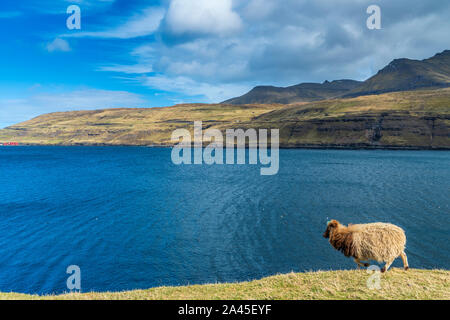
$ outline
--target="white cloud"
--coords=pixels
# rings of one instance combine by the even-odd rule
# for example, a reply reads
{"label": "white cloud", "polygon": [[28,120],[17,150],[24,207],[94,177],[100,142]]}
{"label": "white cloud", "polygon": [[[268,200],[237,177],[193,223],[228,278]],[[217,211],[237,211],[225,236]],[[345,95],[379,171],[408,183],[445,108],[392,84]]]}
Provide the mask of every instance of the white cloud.
{"label": "white cloud", "polygon": [[55,52],[59,51],[62,52],[66,52],[71,51],[71,48],[69,44],[66,40],[60,38],[56,38],[51,42],[46,45],[46,48],[48,52]]}
{"label": "white cloud", "polygon": [[[423,59],[450,47],[450,41],[448,35],[450,6],[449,2],[397,1],[379,0],[382,11],[382,30],[374,31],[367,29],[366,25],[368,0],[344,0],[338,5],[330,0],[177,0],[166,0],[167,13],[155,33],[155,40],[136,42],[138,47],[130,48],[128,65],[112,65],[102,66],[97,70],[132,74],[123,81],[136,81],[153,88],[182,94],[186,96],[202,96],[206,101],[215,102],[243,94],[250,86],[263,84],[283,86],[306,82],[321,82],[325,80],[348,78],[363,80],[375,73],[393,59],[403,57]],[[159,76],[141,77],[145,70],[151,70]]]}
{"label": "white cloud", "polygon": [[241,19],[237,13],[232,10],[232,0],[172,0],[165,18],[165,22],[170,32],[176,35],[191,34],[209,34],[226,35],[237,31],[242,27],[242,23]]}
{"label": "white cloud", "polygon": [[27,120],[44,113],[69,111],[84,110],[89,110],[124,107],[141,107],[146,106],[146,101],[140,96],[136,94],[124,91],[116,91],[93,89],[81,89],[67,92],[46,92],[40,93],[24,98],[8,98],[0,99],[0,127],[3,127]]}
{"label": "white cloud", "polygon": [[130,74],[140,74],[149,73],[153,71],[153,69],[151,65],[142,64],[130,65],[123,65],[113,64],[115,65],[103,66],[100,67],[96,70],[100,71],[115,72]]}
{"label": "white cloud", "polygon": [[203,96],[205,100],[201,102],[213,103],[217,103],[227,99],[227,98],[235,96],[249,90],[251,86],[232,84],[216,84],[218,85],[202,82],[198,82],[190,78],[181,76],[177,77],[170,77],[161,75],[143,78],[143,84],[154,89],[173,92],[182,93],[188,96]]}
{"label": "white cloud", "polygon": [[149,45],[142,45],[132,50],[131,55],[141,57],[151,57],[156,51],[156,50],[153,46]]}
{"label": "white cloud", "polygon": [[89,0],[63,0],[66,2],[80,4],[89,6],[94,5],[99,3],[97,2],[103,3],[112,3],[116,0],[93,0],[95,1]]}
{"label": "white cloud", "polygon": [[159,28],[160,23],[164,16],[165,12],[163,8],[152,7],[144,10],[140,13],[130,18],[124,23],[119,26],[107,30],[92,32],[82,32],[67,34],[63,37],[86,37],[109,38],[127,39],[145,36],[152,34]]}

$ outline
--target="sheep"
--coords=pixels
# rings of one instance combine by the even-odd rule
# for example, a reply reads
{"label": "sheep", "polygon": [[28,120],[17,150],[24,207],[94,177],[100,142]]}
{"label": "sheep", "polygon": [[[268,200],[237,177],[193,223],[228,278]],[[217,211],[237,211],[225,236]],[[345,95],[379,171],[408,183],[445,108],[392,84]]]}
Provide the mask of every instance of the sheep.
{"label": "sheep", "polygon": [[387,271],[393,262],[397,257],[401,256],[405,270],[409,269],[407,258],[405,251],[406,237],[403,229],[395,225],[387,223],[351,224],[347,227],[335,220],[327,222],[327,228],[322,237],[329,238],[329,242],[336,250],[340,251],[347,257],[352,257],[357,265],[358,269],[362,266],[366,267],[370,264],[363,261],[374,260],[380,262],[385,262],[385,266],[381,269],[381,273]]}

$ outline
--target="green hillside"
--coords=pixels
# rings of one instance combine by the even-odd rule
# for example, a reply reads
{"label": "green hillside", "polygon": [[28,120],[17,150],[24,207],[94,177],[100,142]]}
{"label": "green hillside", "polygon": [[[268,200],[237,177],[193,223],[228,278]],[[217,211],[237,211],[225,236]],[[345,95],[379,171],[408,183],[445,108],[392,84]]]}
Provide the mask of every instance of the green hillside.
{"label": "green hillside", "polygon": [[380,276],[380,289],[369,289],[367,285],[368,280],[371,275],[365,270],[294,273],[274,276],[249,282],[220,284],[199,285],[180,287],[163,287],[146,290],[138,290],[114,293],[108,292],[98,293],[94,292],[81,294],[77,293],[54,296],[42,296],[11,293],[0,293],[0,299],[61,300],[188,300],[309,300],[340,300],[353,299],[358,300],[389,299],[394,300],[441,299],[450,300],[450,271],[440,270],[427,270],[411,269],[407,271],[395,268]]}
{"label": "green hillside", "polygon": [[204,128],[217,128],[223,132],[230,128],[271,128],[280,129],[280,142],[282,147],[356,147],[379,148],[450,148],[450,88],[400,92],[375,95],[286,105],[274,104],[228,105],[220,104],[212,105],[198,104],[180,105],[164,108],[118,109],[67,112],[47,114],[19,124],[0,130],[0,142],[18,142],[22,144],[57,145],[170,145],[172,131],[181,127],[193,131],[193,121],[203,121]]}

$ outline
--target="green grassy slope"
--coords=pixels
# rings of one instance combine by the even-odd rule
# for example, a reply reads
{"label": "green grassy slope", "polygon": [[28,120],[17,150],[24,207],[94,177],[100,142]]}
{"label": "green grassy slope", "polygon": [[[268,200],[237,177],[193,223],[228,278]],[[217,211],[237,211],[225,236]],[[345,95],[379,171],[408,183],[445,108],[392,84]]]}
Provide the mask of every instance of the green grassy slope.
{"label": "green grassy slope", "polygon": [[170,145],[172,131],[181,127],[193,131],[193,121],[203,121],[204,128],[217,128],[223,132],[229,128],[279,128],[281,147],[344,147],[405,148],[409,147],[424,148],[450,148],[450,88],[441,89],[399,92],[353,98],[328,100],[308,103],[301,103],[286,105],[275,104],[245,105],[210,105],[200,104],[180,105],[164,108],[142,109],[114,109],[57,113],[43,115],[28,121],[0,130],[0,142],[9,142],[14,141],[24,144],[53,145]]}
{"label": "green grassy slope", "polygon": [[234,300],[250,300],[254,299],[261,300],[302,300],[325,299],[406,299],[410,300],[419,299],[450,299],[450,271],[438,270],[425,270],[411,269],[407,271],[395,268],[380,276],[380,289],[368,289],[367,281],[371,275],[365,270],[294,273],[274,276],[250,282],[221,284],[198,285],[182,287],[163,287],[146,290],[140,290],[112,293],[108,292],[100,293],[79,293],[54,296],[42,296],[11,293],[0,293],[0,299],[69,300],[113,299],[128,300],[213,300],[217,299]]}

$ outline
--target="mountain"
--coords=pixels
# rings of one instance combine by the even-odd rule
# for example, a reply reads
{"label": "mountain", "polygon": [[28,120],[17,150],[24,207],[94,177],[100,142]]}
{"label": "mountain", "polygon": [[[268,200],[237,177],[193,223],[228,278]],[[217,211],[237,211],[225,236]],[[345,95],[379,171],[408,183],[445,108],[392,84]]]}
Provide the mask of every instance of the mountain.
{"label": "mountain", "polygon": [[362,82],[351,80],[336,80],[331,82],[327,81],[321,83],[304,83],[288,87],[260,86],[256,87],[246,94],[240,97],[230,99],[222,103],[225,104],[235,104],[270,103],[275,103],[286,104],[298,102],[309,102],[333,98],[338,97],[358,87]]}
{"label": "mountain", "polygon": [[363,95],[376,94],[398,91],[406,91],[429,87],[445,87],[450,86],[450,50],[445,50],[431,58],[423,60],[399,59],[394,60],[372,77],[365,81],[358,87],[345,94],[344,97],[354,97]]}
{"label": "mountain", "polygon": [[355,97],[365,95],[378,94],[390,92],[415,90],[422,88],[440,88],[450,86],[450,50],[446,50],[428,59],[423,60],[397,59],[394,60],[372,77],[363,82],[348,80],[338,80],[330,82],[327,81],[321,84],[315,83],[306,83],[284,88],[265,86],[256,87],[246,94],[240,97],[230,99],[222,103],[233,104],[268,103],[273,103],[288,104],[298,102],[308,102],[343,97]]}
{"label": "mountain", "polygon": [[44,145],[172,145],[171,136],[174,129],[188,129],[192,135],[194,121],[203,121],[204,128],[219,129],[224,135],[227,129],[279,129],[281,147],[298,148],[302,147],[319,148],[387,148],[450,149],[450,88],[443,88],[389,93],[348,98],[331,99],[306,103],[296,103],[288,105],[276,104],[252,104],[242,105],[220,104],[188,104],[162,108],[110,109],[90,111],[80,111],[53,113],[40,116],[25,122],[0,130],[0,143],[17,142],[21,144]]}
{"label": "mountain", "polygon": [[202,120],[205,128],[214,128],[224,133],[228,129],[279,129],[281,147],[385,148],[450,149],[450,49],[428,59],[422,60],[396,59],[372,77],[362,83],[350,80],[340,80],[321,83],[307,83],[285,88],[267,87],[257,87],[244,96],[219,104],[186,104],[163,108],[113,109],[51,113],[0,130],[0,145],[13,143],[40,145],[172,145],[171,134],[175,129],[187,129],[193,132],[193,122]]}

